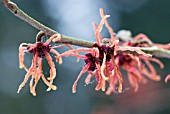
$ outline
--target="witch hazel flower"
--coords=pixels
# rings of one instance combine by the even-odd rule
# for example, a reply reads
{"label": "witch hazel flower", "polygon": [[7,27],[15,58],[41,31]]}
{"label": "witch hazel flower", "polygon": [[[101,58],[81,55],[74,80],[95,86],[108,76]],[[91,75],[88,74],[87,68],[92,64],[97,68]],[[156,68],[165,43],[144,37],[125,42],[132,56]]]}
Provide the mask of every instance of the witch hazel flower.
{"label": "witch hazel flower", "polygon": [[[115,37],[113,29],[110,26],[107,20],[107,19],[109,16],[110,15],[105,15],[103,9],[100,9],[100,14],[102,18],[98,26],[97,25],[96,23],[93,23],[93,25],[95,33],[96,42],[97,43],[93,44],[92,48],[81,48],[73,50],[70,50],[66,52],[59,55],[58,58],[60,58],[64,56],[75,56],[78,58],[84,59],[85,63],[84,67],[83,68],[77,78],[72,87],[72,92],[75,93],[76,91],[77,84],[82,75],[86,72],[88,72],[89,73],[85,80],[85,83],[88,84],[93,76],[95,76],[97,83],[97,85],[95,89],[97,91],[101,89],[102,91],[106,91],[106,95],[107,94],[109,94],[118,90],[118,92],[122,92],[123,84],[123,79],[122,75],[120,71],[119,64],[116,63],[115,58],[115,57],[117,54],[119,42],[119,40],[116,40]],[[102,35],[100,33],[102,30],[104,23],[110,34],[110,39],[103,39]],[[125,48],[124,50],[132,51],[136,51],[138,54],[142,54],[146,56],[151,56],[138,49],[134,48],[133,50],[131,49]],[[88,54],[82,55],[78,54],[78,52],[85,52]],[[109,85],[109,87],[107,88],[107,92],[106,89],[107,85]],[[118,84],[118,88],[117,86]]]}
{"label": "witch hazel flower", "polygon": [[[20,91],[25,85],[30,77],[31,77],[30,84],[30,91],[35,97],[36,95],[36,86],[38,82],[40,79],[41,78],[48,87],[47,91],[54,90],[58,89],[57,88],[54,84],[53,86],[53,80],[55,79],[56,75],[56,70],[55,65],[49,52],[53,53],[57,56],[60,54],[53,48],[57,48],[57,46],[51,46],[50,43],[53,40],[55,40],[55,42],[60,40],[61,36],[57,34],[52,35],[46,42],[42,42],[42,36],[45,36],[45,33],[43,32],[39,32],[38,36],[37,34],[36,43],[34,44],[24,43],[20,44],[19,49],[19,67],[25,69],[27,73],[26,74],[24,80],[20,85],[17,92],[18,94]],[[46,79],[43,73],[42,68],[42,59],[45,57],[48,62],[48,63],[50,67],[50,77],[49,77]],[[29,53],[33,54],[33,57],[31,67],[28,69],[24,63],[24,56],[26,52]],[[62,63],[62,59],[61,58],[57,60],[60,64]],[[60,47],[59,45],[58,47]]]}
{"label": "witch hazel flower", "polygon": [[154,67],[151,63],[151,61],[157,63],[160,67],[161,69],[165,67],[164,66],[162,62],[155,58],[148,57],[141,55],[131,54],[123,53],[119,53],[121,54],[117,54],[115,60],[117,65],[118,64],[120,67],[121,68],[127,72],[128,79],[130,84],[134,89],[135,93],[136,91],[137,93],[139,86],[140,83],[145,84],[147,83],[147,79],[144,77],[146,77],[152,80],[156,81],[160,81],[161,78],[160,77],[157,73]]}
{"label": "witch hazel flower", "polygon": [[[134,43],[131,43],[131,45],[141,46],[146,47],[154,47],[167,50],[170,50],[170,43],[166,44],[162,44],[154,43],[149,39],[149,37],[144,34],[140,34],[134,37]],[[151,61],[154,59],[154,62],[156,62],[161,66],[159,67],[163,68],[163,63],[157,59],[156,58],[152,58]],[[165,82],[166,84],[170,78],[170,73],[167,77],[166,75]],[[154,71],[153,65],[152,67],[151,64],[147,62],[147,63],[152,70],[152,72],[155,72],[157,71]],[[143,42],[141,42],[142,39]],[[149,74],[148,72],[147,74]]]}
{"label": "witch hazel flower", "polygon": [[[77,84],[82,75],[87,71],[89,74],[87,77],[85,82],[88,83],[89,83],[91,78],[95,75],[96,75],[96,80],[98,84],[97,85],[95,89],[98,90],[102,89],[102,91],[105,91],[106,87],[106,82],[109,82],[110,78],[110,77],[105,74],[109,74],[107,73],[106,73],[108,69],[107,68],[107,62],[114,59],[115,58],[110,56],[114,55],[116,48],[117,48],[118,40],[115,40],[114,35],[114,33],[112,29],[109,25],[106,19],[107,17],[108,19],[109,15],[104,15],[103,9],[100,9],[100,11],[102,19],[99,24],[99,26],[98,27],[96,23],[93,23],[94,28],[95,32],[96,42],[92,47],[93,48],[81,48],[73,50],[70,50],[64,53],[59,55],[58,58],[59,58],[63,56],[76,56],[76,57],[84,59],[85,63],[85,64],[82,70],[74,83],[72,88],[72,92],[75,93]],[[112,45],[105,45],[101,43],[103,38],[102,37],[100,33],[104,24],[105,24],[108,29],[111,36],[111,39],[108,40],[113,42]],[[118,81],[119,79],[119,89],[121,92],[122,88],[122,84],[123,80],[121,75],[119,75],[120,73],[117,76]],[[74,52],[85,52],[88,54],[83,55],[77,54]],[[111,72],[110,70],[109,73]]]}
{"label": "witch hazel flower", "polygon": [[[164,68],[164,64],[159,60],[155,58],[144,55],[145,54],[140,55],[124,53],[118,53],[120,54],[116,55],[116,63],[127,72],[128,78],[130,83],[133,88],[134,86],[134,89],[135,93],[138,89],[138,83],[146,83],[147,81],[145,77],[144,76],[151,79],[152,80],[156,81],[160,81],[161,78],[160,77],[157,73],[154,67],[151,63],[152,62],[153,62],[157,63],[160,67],[161,69]],[[165,46],[162,44],[158,44],[160,45],[154,43],[144,34],[140,34],[136,36],[132,39],[131,33],[132,32],[123,30],[124,31],[118,32],[117,37],[124,40],[126,39],[130,39],[129,40],[120,44],[120,46],[126,47],[132,50],[133,48],[146,47],[156,46],[159,48],[165,49],[166,48],[164,47],[169,48],[167,44]],[[165,80],[166,80],[167,83],[168,78],[168,76]]]}

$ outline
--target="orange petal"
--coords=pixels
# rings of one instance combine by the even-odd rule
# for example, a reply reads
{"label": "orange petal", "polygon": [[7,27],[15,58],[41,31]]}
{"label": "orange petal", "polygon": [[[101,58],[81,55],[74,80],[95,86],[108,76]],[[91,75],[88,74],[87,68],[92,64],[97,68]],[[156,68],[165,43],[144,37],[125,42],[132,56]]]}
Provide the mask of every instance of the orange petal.
{"label": "orange petal", "polygon": [[167,77],[166,75],[165,82],[166,84],[168,82],[170,78],[170,73]]}

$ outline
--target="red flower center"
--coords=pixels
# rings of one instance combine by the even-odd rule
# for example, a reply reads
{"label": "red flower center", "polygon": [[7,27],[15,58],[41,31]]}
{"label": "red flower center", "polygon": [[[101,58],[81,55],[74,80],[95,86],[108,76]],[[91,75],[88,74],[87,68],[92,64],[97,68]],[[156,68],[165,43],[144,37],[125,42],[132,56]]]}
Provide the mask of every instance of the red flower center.
{"label": "red flower center", "polygon": [[[49,52],[50,51],[50,47],[52,46],[48,45],[44,45],[44,43],[42,42],[37,42],[35,47],[30,49],[29,50],[29,52],[35,55],[37,53],[38,53],[38,57],[44,58],[43,57],[45,56],[45,52]],[[29,48],[31,47],[27,47]]]}
{"label": "red flower center", "polygon": [[86,59],[84,60],[86,64],[90,63],[90,66],[88,70],[91,71],[93,71],[98,68],[96,68],[96,63],[100,63],[100,67],[101,66],[103,61],[104,55],[105,52],[106,56],[106,60],[107,62],[110,61],[112,55],[113,57],[114,53],[114,46],[112,47],[103,45],[101,46],[97,46],[99,45],[95,43],[93,46],[94,47],[98,48],[99,52],[99,56],[98,59],[95,55],[94,57],[91,53],[87,53],[85,56],[89,59]]}

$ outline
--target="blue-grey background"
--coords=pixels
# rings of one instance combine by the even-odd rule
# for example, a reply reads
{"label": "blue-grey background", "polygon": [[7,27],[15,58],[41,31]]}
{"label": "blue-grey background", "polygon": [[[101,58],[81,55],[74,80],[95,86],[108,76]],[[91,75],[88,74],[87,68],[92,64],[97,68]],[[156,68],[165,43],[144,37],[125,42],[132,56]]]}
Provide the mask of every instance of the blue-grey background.
{"label": "blue-grey background", "polygon": [[[107,96],[101,91],[97,92],[94,90],[96,83],[92,81],[94,83],[85,86],[84,81],[86,75],[84,75],[79,82],[76,94],[72,94],[71,89],[72,85],[83,65],[83,61],[76,63],[76,58],[73,57],[69,58],[64,58],[64,62],[61,66],[56,63],[57,67],[57,77],[54,82],[58,87],[57,91],[46,92],[47,86],[40,80],[37,87],[37,96],[33,97],[29,92],[29,81],[21,92],[17,94],[18,87],[24,78],[25,71],[18,68],[18,48],[20,43],[25,42],[35,43],[35,37],[38,31],[30,25],[16,17],[1,4],[0,5],[0,114],[133,114],[170,114],[170,84],[165,84],[163,80],[170,70],[170,59],[161,59],[165,65],[165,69],[160,70],[156,64],[157,71],[162,77],[161,82],[148,81],[148,84],[144,85],[140,85],[139,91],[135,94],[127,82],[124,86],[125,91],[121,94],[114,94]],[[37,20],[63,34],[88,40],[95,41],[92,25],[93,21],[100,22],[99,8],[104,8],[106,14],[110,14],[109,22],[116,32],[122,29],[127,29],[132,31],[133,35],[136,35],[141,32],[147,34],[154,42],[165,43],[170,42],[170,0],[14,0],[22,10]],[[32,57],[30,54],[26,54],[26,63],[29,67]],[[47,63],[45,60],[43,68],[46,75],[48,75],[49,68]],[[102,33],[105,37],[108,37],[108,33],[105,29]],[[65,48],[59,50],[60,53],[69,48]],[[126,79],[126,74],[123,75]]]}

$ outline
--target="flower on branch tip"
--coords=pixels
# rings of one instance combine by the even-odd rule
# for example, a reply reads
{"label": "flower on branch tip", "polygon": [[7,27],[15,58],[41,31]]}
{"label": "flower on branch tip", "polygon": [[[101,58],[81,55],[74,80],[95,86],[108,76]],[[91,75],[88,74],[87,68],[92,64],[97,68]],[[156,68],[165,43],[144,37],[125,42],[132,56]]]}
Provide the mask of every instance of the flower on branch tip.
{"label": "flower on branch tip", "polygon": [[[19,49],[19,66],[22,70],[23,67],[26,71],[27,72],[25,76],[24,80],[20,85],[17,92],[18,94],[20,91],[25,85],[30,77],[31,76],[32,76],[30,82],[30,91],[35,97],[36,95],[36,86],[40,78],[41,78],[48,87],[47,91],[50,91],[51,89],[55,90],[58,88],[54,85],[53,84],[53,80],[55,79],[56,75],[56,70],[55,65],[49,52],[53,53],[57,56],[60,54],[53,48],[62,47],[60,46],[51,46],[50,43],[53,40],[58,41],[61,39],[61,35],[59,34],[55,34],[50,37],[45,43],[40,40],[42,40],[42,36],[46,35],[45,34],[44,32],[39,32],[38,36],[37,34],[36,43],[34,44],[24,43],[20,44]],[[45,57],[50,67],[50,72],[49,70],[50,76],[50,77],[46,79],[43,73],[42,68],[42,59]],[[28,69],[24,63],[24,56],[26,52],[33,54],[32,63],[30,68]],[[61,59],[56,59],[60,64],[62,63],[62,59],[60,58]]]}

